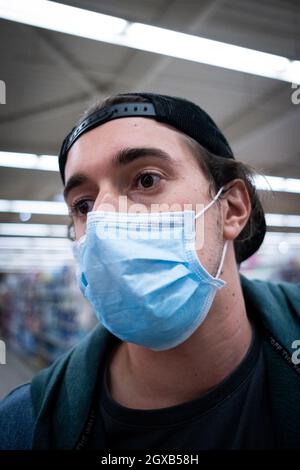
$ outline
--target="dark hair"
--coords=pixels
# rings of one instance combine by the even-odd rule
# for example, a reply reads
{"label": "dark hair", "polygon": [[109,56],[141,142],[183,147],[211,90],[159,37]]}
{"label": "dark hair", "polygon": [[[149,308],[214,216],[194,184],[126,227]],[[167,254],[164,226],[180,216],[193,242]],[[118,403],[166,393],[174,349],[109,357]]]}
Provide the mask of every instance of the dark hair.
{"label": "dark hair", "polygon": [[[264,212],[258,195],[253,180],[256,173],[254,169],[240,161],[223,157],[213,154],[202,146],[192,138],[178,130],[175,129],[189,148],[210,184],[210,192],[212,196],[223,186],[235,179],[240,179],[244,181],[251,203],[251,212],[248,220],[245,226],[238,236],[234,241],[234,246],[237,264],[240,264],[243,260],[247,258],[249,252],[254,253],[260,246],[263,241],[265,235],[266,227]],[[94,102],[83,113],[76,125],[78,125],[94,112],[105,107],[126,102],[147,102],[146,98],[136,95],[127,94],[125,95],[113,95],[105,99]],[[72,220],[68,228],[69,238],[74,239],[74,229]]]}
{"label": "dark hair", "polygon": [[249,251],[255,252],[259,247],[263,241],[266,230],[264,211],[254,183],[255,171],[251,166],[247,165],[242,162],[235,159],[229,159],[213,154],[203,147],[193,139],[188,136],[183,135],[185,141],[210,184],[209,188],[212,198],[219,189],[232,181],[236,179],[241,179],[245,184],[251,204],[251,212],[248,220],[245,226],[234,241],[235,252],[237,263],[239,264],[248,257]]}

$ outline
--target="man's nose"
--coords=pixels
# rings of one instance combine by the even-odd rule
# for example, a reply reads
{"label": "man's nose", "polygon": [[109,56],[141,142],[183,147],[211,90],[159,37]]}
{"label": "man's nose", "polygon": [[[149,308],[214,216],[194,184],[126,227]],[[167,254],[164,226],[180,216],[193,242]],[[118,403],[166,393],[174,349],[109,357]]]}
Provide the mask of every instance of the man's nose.
{"label": "man's nose", "polygon": [[121,197],[116,191],[108,190],[104,190],[99,192],[99,194],[96,199],[93,207],[93,211],[118,211],[120,201],[119,198]]}

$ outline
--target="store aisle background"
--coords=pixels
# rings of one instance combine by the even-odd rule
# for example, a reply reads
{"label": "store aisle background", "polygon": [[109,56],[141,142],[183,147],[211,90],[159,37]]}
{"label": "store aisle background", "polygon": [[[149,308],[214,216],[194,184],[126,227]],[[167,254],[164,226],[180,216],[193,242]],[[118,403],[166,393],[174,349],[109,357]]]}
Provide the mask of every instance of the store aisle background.
{"label": "store aisle background", "polygon": [[7,395],[8,393],[16,387],[22,384],[30,382],[37,369],[32,366],[30,366],[28,362],[23,359],[10,349],[6,351],[6,364],[0,364],[0,399]]}

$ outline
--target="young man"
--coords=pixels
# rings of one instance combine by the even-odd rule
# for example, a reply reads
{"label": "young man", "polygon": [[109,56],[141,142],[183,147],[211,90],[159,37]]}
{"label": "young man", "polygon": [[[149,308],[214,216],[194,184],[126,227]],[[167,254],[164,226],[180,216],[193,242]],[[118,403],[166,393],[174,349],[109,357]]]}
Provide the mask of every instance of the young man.
{"label": "young man", "polygon": [[66,200],[72,216],[79,286],[99,318],[99,326],[82,342],[27,384],[13,391],[0,403],[0,447],[4,449],[156,449],[173,450],[291,448],[300,447],[300,371],[295,358],[295,345],[300,338],[300,285],[250,281],[239,274],[239,264],[253,254],[262,243],[266,229],[263,211],[251,180],[251,171],[235,159],[225,138],[212,120],[201,108],[186,100],[154,94],[139,93],[117,95],[90,109],[64,140],[59,159]]}

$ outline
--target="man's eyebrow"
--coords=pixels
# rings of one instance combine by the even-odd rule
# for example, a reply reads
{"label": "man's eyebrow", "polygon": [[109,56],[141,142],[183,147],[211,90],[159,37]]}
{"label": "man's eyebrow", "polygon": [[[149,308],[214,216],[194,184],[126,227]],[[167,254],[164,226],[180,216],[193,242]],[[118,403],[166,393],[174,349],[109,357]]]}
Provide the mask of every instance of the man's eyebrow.
{"label": "man's eyebrow", "polygon": [[153,147],[135,147],[133,148],[124,148],[119,151],[114,155],[113,160],[113,166],[117,167],[125,165],[131,162],[140,158],[150,157],[154,157],[159,158],[166,161],[170,163],[174,162],[170,155],[162,149]]}
{"label": "man's eyebrow", "polygon": [[81,173],[77,173],[70,177],[70,178],[67,182],[63,192],[64,199],[67,200],[68,195],[72,189],[73,189],[80,186],[88,181],[89,179],[87,176]]}
{"label": "man's eyebrow", "polygon": [[[124,148],[120,150],[113,156],[112,160],[112,164],[115,168],[120,166],[124,166],[136,160],[141,158],[152,157],[158,158],[167,162],[175,164],[174,161],[168,153],[163,150],[159,148],[149,147],[136,147],[132,148]],[[70,178],[67,182],[63,192],[64,198],[66,200],[71,190],[89,181],[89,178],[85,174],[81,173],[77,173],[70,177]]]}

